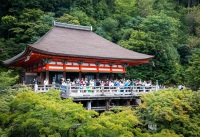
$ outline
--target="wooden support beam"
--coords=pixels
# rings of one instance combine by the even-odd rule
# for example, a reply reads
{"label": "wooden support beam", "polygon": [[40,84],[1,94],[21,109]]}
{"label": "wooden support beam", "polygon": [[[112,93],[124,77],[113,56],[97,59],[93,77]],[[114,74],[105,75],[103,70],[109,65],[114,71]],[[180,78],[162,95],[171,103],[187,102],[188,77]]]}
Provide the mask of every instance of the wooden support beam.
{"label": "wooden support beam", "polygon": [[130,106],[130,100],[127,100],[127,106]]}
{"label": "wooden support beam", "polygon": [[105,106],[106,104],[106,110],[109,110],[110,106],[110,100],[106,100],[105,104],[106,102]]}

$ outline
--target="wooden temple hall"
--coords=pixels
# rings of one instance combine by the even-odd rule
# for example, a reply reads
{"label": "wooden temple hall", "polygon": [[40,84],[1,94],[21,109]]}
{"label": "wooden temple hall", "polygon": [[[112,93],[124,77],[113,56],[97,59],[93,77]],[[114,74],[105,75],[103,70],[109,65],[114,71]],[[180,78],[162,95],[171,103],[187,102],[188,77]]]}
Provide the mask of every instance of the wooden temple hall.
{"label": "wooden temple hall", "polygon": [[92,32],[92,26],[81,26],[54,22],[53,28],[49,31],[37,41],[33,44],[29,44],[24,51],[10,59],[4,61],[4,64],[11,66],[17,67],[21,67],[25,69],[25,73],[21,77],[21,81],[25,82],[25,84],[32,84],[34,79],[37,78],[39,84],[43,84],[45,78],[47,79],[50,85],[53,81],[53,77],[58,84],[61,77],[72,80],[76,78],[101,79],[114,79],[118,76],[115,74],[122,74],[122,77],[124,77],[126,73],[126,66],[133,66],[145,63],[147,63],[153,56],[148,55],[135,52],[124,48],[109,41],[98,35]]}
{"label": "wooden temple hall", "polygon": [[[92,32],[92,27],[88,26],[81,26],[54,22],[53,28],[33,44],[29,44],[24,51],[10,59],[4,61],[4,65],[24,68],[24,73],[21,77],[22,84],[33,84],[34,79],[38,78],[34,88],[37,89],[37,84],[43,87],[44,81],[48,81],[49,86],[51,86],[52,82],[59,84],[61,78],[73,80],[78,78],[96,79],[106,80],[107,79],[115,79],[120,73],[122,78],[125,77],[127,66],[133,66],[145,63],[147,63],[153,56],[148,55],[135,52],[124,48],[111,42]],[[104,90],[104,88],[98,91],[94,88],[90,94],[87,90],[81,90],[80,92],[81,87],[73,89],[73,91],[71,86],[69,91],[61,92],[61,98],[73,98],[73,101],[82,103],[85,108],[89,110],[92,109],[98,111],[110,110],[112,107],[119,106],[137,106],[141,101],[137,93],[141,92],[140,88],[138,91],[129,90],[123,90],[123,92],[115,89]],[[47,92],[46,87],[41,90],[34,90],[36,92]],[[146,92],[143,87],[142,92]],[[149,92],[154,90],[152,87]],[[68,85],[66,89],[70,88]]]}

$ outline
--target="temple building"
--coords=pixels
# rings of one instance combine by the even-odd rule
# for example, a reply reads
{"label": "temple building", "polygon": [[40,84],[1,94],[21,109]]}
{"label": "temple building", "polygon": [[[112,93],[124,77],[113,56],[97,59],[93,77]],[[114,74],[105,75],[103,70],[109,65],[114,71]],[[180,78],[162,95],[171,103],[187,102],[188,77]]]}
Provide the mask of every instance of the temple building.
{"label": "temple building", "polygon": [[124,48],[107,40],[100,36],[92,32],[92,27],[88,26],[83,26],[67,24],[56,22],[54,22],[53,28],[49,31],[37,41],[33,44],[29,44],[24,51],[8,60],[3,63],[9,66],[20,67],[25,68],[25,72],[21,79],[27,84],[32,83],[33,79],[37,77],[39,84],[43,84],[44,79],[48,80],[50,85],[54,78],[57,83],[61,77],[72,80],[76,78],[101,79],[112,79],[116,78],[117,74],[123,74],[120,76],[124,77],[126,73],[126,66],[133,66],[146,63],[154,56],[139,53]]}

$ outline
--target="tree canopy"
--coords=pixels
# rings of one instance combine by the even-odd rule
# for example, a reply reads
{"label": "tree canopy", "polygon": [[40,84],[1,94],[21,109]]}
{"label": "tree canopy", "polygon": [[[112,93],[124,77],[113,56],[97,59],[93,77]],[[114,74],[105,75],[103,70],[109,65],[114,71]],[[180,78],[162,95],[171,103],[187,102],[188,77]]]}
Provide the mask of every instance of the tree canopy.
{"label": "tree canopy", "polygon": [[199,110],[200,105],[199,98],[199,92],[194,92],[190,90],[189,90],[167,89],[165,90],[156,92],[144,95],[142,98],[143,102],[137,109],[137,113],[141,120],[143,124],[143,130],[147,130],[147,126],[151,125],[152,130],[149,132],[158,132],[164,129],[172,130],[176,132],[175,133],[184,135],[185,136],[200,136],[200,129],[199,114],[200,108]]}
{"label": "tree canopy", "polygon": [[[104,136],[105,137],[130,137],[134,136],[160,137],[164,136],[169,137],[195,136],[199,136],[199,107],[199,97],[198,93],[184,90],[180,91],[176,90],[158,91],[154,93],[148,93],[142,97],[143,103],[135,111],[129,107],[126,107],[104,112],[100,114],[92,110],[86,110],[82,104],[75,103],[70,99],[61,100],[59,91],[52,89],[46,93],[35,93],[29,88],[22,88],[18,91],[7,90],[9,91],[0,92],[0,135],[7,137],[17,136],[21,137],[30,136],[57,136],[70,137],[74,136],[83,137],[94,137],[92,136],[100,137]],[[156,126],[156,130],[152,130],[151,128],[146,128],[147,124]]]}

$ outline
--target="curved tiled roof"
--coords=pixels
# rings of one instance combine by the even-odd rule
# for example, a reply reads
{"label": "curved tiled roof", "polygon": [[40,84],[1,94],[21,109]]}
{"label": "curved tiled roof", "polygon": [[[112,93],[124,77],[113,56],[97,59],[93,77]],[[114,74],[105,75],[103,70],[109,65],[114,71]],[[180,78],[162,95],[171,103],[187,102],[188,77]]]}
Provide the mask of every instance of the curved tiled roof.
{"label": "curved tiled roof", "polygon": [[[89,30],[85,30],[73,28],[67,28],[63,26],[62,27],[63,23],[61,26],[53,26],[53,28],[36,42],[33,44],[28,46],[26,50],[28,49],[29,50],[52,55],[72,56],[74,57],[93,58],[106,59],[127,60],[141,60],[153,58],[153,56],[143,54],[126,49],[118,45],[111,42]],[[9,64],[9,62],[13,61],[20,57],[23,53],[20,54],[6,61],[4,61],[4,63]]]}
{"label": "curved tiled roof", "polygon": [[60,27],[56,27],[54,26],[47,34],[38,41],[32,45],[30,46],[34,49],[35,49],[53,54],[62,55],[72,56],[85,57],[106,58],[115,59],[127,59],[131,60],[146,59],[152,58],[154,56],[143,54],[126,49],[107,40],[96,34],[91,31],[88,31],[73,29],[64,28]]}

